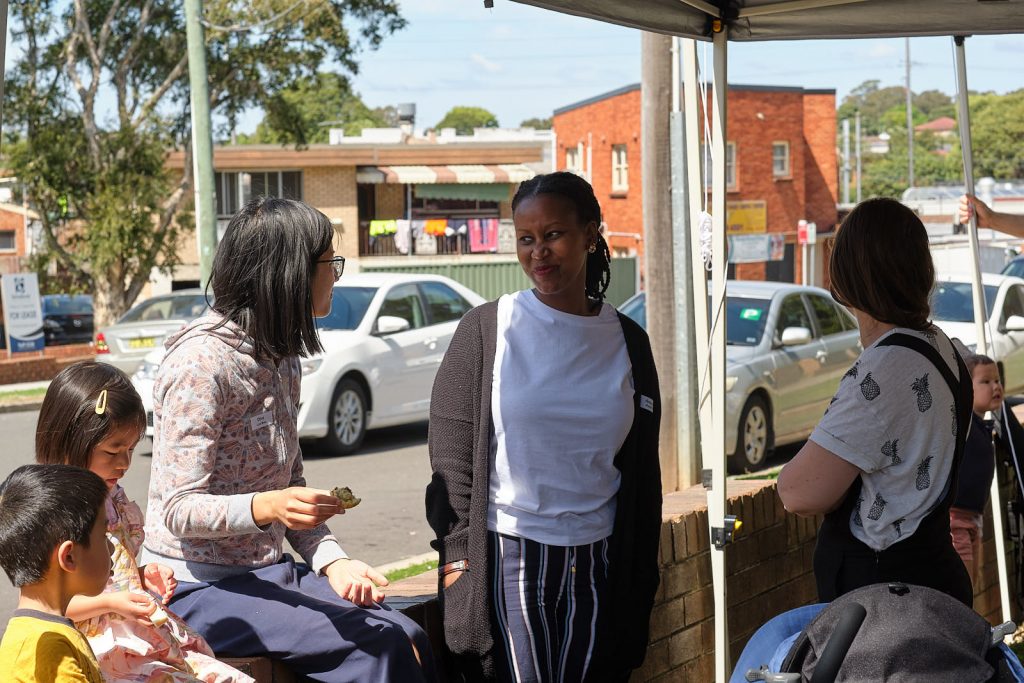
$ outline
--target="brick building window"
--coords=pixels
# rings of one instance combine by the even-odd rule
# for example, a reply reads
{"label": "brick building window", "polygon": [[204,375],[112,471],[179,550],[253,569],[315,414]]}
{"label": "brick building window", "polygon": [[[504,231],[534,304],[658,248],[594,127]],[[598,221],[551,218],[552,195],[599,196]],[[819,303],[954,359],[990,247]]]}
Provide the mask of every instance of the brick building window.
{"label": "brick building window", "polygon": [[791,176],[790,163],[790,146],[788,141],[776,141],[772,143],[772,160],[773,176],[776,178],[787,178]]}
{"label": "brick building window", "polygon": [[628,189],[628,168],[627,145],[622,144],[612,146],[612,173],[611,186],[612,192],[626,192]]}
{"label": "brick building window", "polygon": [[261,196],[302,200],[302,173],[298,171],[252,171],[248,172],[215,172],[216,214],[221,217],[230,217],[252,198]]}
{"label": "brick building window", "polygon": [[[726,144],[726,181],[727,189],[732,190],[737,189],[738,182],[737,177],[736,157],[737,153],[736,143],[729,140]],[[712,188],[712,169],[711,148],[702,143],[701,146],[701,161],[706,164],[704,180],[706,189]]]}
{"label": "brick building window", "polygon": [[580,150],[576,147],[566,148],[565,167],[567,171],[579,174],[582,170]]}
{"label": "brick building window", "polygon": [[16,233],[12,230],[2,230],[0,233],[0,252],[11,252],[16,251]]}

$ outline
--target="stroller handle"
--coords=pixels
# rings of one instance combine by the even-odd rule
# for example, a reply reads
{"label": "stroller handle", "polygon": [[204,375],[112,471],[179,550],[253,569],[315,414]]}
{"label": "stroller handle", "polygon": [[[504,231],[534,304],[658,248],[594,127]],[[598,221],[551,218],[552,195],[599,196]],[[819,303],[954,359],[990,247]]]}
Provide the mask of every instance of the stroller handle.
{"label": "stroller handle", "polygon": [[866,617],[866,609],[860,603],[851,602],[844,607],[831,636],[828,640],[816,665],[810,683],[833,683],[840,669],[848,651]]}

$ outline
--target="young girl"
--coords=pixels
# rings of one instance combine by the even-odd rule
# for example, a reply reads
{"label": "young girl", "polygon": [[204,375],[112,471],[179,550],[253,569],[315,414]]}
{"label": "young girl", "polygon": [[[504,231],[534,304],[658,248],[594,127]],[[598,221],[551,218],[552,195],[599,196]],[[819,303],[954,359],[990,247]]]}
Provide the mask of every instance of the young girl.
{"label": "young girl", "polygon": [[[318,681],[417,682],[435,676],[427,635],[409,618],[381,604],[386,579],[362,562],[348,558],[324,522],[344,510],[328,490],[306,487],[297,430],[301,358],[322,350],[313,317],[328,315],[335,283],[341,276],[345,259],[333,255],[334,228],[326,216],[301,202],[263,197],[249,202],[231,221],[215,255],[211,281],[215,310],[171,337],[154,385],[154,444],[144,558],[172,566],[181,582],[170,604],[222,655],[237,657],[269,655],[305,677]],[[306,563],[298,563],[282,551],[286,539]]]}
{"label": "young girl", "polygon": [[68,606],[67,615],[88,638],[107,683],[156,681],[189,682],[249,682],[253,679],[217,660],[205,641],[164,607],[177,588],[171,568],[158,564],[137,565],[136,557],[143,541],[143,519],[139,507],[128,499],[119,482],[130,465],[133,451],[145,430],[145,415],[141,399],[124,373],[111,365],[84,361],[66,367],[50,384],[42,404],[36,436],[36,459],[42,464],[67,464],[87,468],[102,478],[110,490],[107,505],[107,535],[113,548],[111,576],[103,593],[95,597],[75,596]]}

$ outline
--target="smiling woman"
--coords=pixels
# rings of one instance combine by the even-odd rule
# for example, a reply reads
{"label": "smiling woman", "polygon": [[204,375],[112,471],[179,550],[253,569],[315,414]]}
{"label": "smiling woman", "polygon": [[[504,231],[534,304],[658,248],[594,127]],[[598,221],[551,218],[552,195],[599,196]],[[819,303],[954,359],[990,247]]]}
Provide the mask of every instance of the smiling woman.
{"label": "smiling woman", "polygon": [[[641,327],[603,301],[610,280],[608,248],[600,234],[601,211],[590,184],[572,173],[553,173],[523,183],[512,202],[519,262],[535,288],[507,295],[465,314],[440,368],[431,399],[429,446],[434,475],[427,492],[428,519],[436,534],[445,640],[466,680],[581,681],[624,681],[644,659],[651,607],[658,582],[657,555],[661,505],[658,433],[662,405],[648,337]],[[560,615],[560,595],[577,595],[571,616]]]}

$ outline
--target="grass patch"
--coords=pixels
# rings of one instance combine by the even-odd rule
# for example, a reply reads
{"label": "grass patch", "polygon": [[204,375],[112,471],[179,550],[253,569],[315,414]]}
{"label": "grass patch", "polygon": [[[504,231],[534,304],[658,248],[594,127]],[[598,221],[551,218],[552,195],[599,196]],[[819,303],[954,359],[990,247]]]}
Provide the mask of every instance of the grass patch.
{"label": "grass patch", "polygon": [[42,387],[27,389],[7,391],[0,390],[0,401],[11,399],[17,400],[35,398],[42,398],[45,394],[48,388]]}
{"label": "grass patch", "polygon": [[386,578],[391,583],[427,572],[437,568],[438,564],[438,560],[430,560],[425,562],[416,564],[403,568],[394,570],[385,574]]}
{"label": "grass patch", "polygon": [[736,477],[736,479],[743,480],[776,480],[778,477],[781,470],[775,470],[767,472],[760,472]]}

